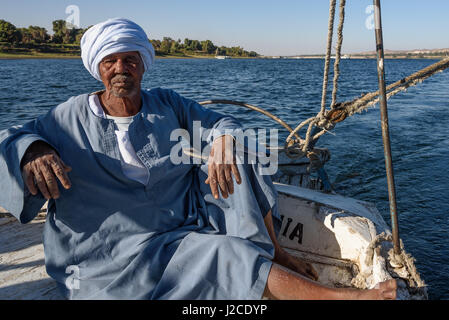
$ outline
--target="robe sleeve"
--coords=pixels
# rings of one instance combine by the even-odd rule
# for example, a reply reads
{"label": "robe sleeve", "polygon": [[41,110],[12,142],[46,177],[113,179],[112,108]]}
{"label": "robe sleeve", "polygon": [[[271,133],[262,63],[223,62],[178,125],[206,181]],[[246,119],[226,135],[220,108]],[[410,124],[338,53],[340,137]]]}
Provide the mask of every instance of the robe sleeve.
{"label": "robe sleeve", "polygon": [[[257,142],[256,138],[254,144],[250,144],[248,140],[242,140],[243,135],[243,128],[239,121],[231,116],[221,114],[204,107],[193,100],[183,97],[169,89],[172,104],[176,109],[181,124],[185,129],[189,131],[190,136],[193,136],[193,121],[201,121],[201,128],[212,129],[206,140],[208,144],[212,144],[213,140],[222,135],[227,134],[232,135],[237,142],[242,153],[240,157],[241,164],[246,162],[248,153],[257,154],[264,151],[265,155],[271,152]],[[280,229],[281,222],[276,203],[277,193],[271,180],[271,176],[258,174],[259,170],[255,170],[256,174],[252,177],[253,181],[253,186],[258,204],[264,217],[271,209],[276,236]],[[260,163],[256,166],[262,166]]]}
{"label": "robe sleeve", "polygon": [[194,137],[194,131],[196,128],[193,121],[200,121],[201,137],[205,131],[205,130],[210,129],[210,131],[204,139],[209,144],[221,135],[228,134],[234,137],[242,128],[242,126],[238,120],[231,116],[221,114],[210,109],[204,107],[195,101],[181,96],[172,90],[168,90],[170,96],[171,104],[174,108],[182,127],[188,131],[191,137]]}
{"label": "robe sleeve", "polygon": [[41,135],[40,117],[39,119],[29,122],[22,126],[15,126],[9,129],[0,131],[0,175],[2,182],[0,185],[0,205],[6,209],[11,213],[22,223],[28,223],[35,217],[46,201],[39,191],[37,196],[32,195],[25,186],[22,177],[20,163],[26,151],[31,144],[36,141],[43,141],[54,147]]}

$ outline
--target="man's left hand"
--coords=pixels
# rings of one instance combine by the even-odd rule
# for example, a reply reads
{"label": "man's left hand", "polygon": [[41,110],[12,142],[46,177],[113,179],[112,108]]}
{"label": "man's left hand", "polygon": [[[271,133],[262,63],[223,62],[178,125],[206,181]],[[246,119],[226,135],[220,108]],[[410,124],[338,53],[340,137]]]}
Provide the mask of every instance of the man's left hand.
{"label": "man's left hand", "polygon": [[232,136],[228,135],[223,135],[214,140],[208,160],[208,177],[204,183],[209,184],[213,195],[215,199],[219,199],[219,192],[218,188],[220,188],[223,198],[227,198],[229,194],[233,194],[234,190],[232,175],[233,174],[237,183],[241,184],[241,177],[235,161],[234,150],[234,140]]}

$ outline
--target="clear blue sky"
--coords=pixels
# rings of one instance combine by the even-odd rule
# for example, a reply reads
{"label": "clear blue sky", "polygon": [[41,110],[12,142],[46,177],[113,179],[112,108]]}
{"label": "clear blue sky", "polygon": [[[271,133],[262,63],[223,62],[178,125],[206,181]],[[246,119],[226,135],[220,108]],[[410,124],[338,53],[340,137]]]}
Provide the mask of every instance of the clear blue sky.
{"label": "clear blue sky", "polygon": [[[85,27],[100,22],[112,17],[127,17],[143,27],[151,39],[161,39],[165,36],[183,40],[186,38],[202,40],[211,39],[216,45],[235,46],[240,45],[246,50],[253,50],[265,55],[284,55],[324,53],[326,43],[329,0],[160,0],[156,1],[118,0],[38,0],[0,0],[0,18],[9,21],[18,27],[27,27],[32,24],[44,27],[52,34],[52,20],[67,18],[66,7],[70,5],[78,5],[80,12],[80,26]],[[395,50],[449,48],[449,0],[382,0],[382,4],[385,48]],[[367,7],[372,4],[372,0],[347,0],[346,21],[344,33],[343,52],[347,53],[374,50],[374,32],[366,28],[365,23],[369,16],[365,11]]]}

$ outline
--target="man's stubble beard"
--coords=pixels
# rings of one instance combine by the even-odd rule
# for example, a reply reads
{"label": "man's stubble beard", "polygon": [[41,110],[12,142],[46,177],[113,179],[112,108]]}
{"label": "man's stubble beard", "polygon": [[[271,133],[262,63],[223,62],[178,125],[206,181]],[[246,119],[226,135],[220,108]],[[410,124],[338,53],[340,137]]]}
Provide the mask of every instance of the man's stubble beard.
{"label": "man's stubble beard", "polygon": [[[115,97],[120,98],[127,97],[127,96],[131,97],[137,94],[140,87],[140,82],[137,84],[135,83],[133,78],[129,76],[123,75],[116,75],[111,81],[112,86],[111,87],[111,92]],[[115,87],[114,84],[118,82],[125,82],[126,85],[123,87]]]}
{"label": "man's stubble beard", "polygon": [[131,97],[137,94],[138,91],[136,86],[133,86],[133,87],[129,89],[119,88],[114,88],[114,86],[111,90],[112,95],[118,98]]}

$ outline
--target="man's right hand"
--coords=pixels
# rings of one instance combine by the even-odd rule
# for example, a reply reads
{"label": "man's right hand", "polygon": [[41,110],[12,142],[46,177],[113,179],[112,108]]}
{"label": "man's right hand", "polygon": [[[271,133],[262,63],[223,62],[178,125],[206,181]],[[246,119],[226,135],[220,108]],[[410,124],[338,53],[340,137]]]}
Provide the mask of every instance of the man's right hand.
{"label": "man's right hand", "polygon": [[65,190],[71,188],[71,183],[67,175],[72,169],[63,162],[53,148],[43,141],[37,141],[32,143],[25,153],[21,163],[22,172],[22,176],[25,184],[32,195],[37,195],[38,189],[46,199],[58,199],[60,195],[57,182],[58,178]]}

